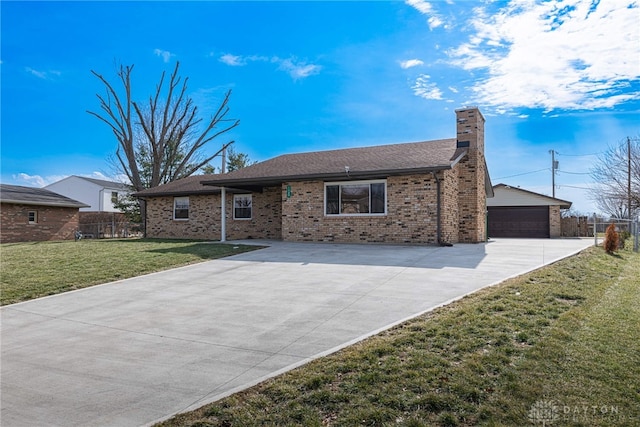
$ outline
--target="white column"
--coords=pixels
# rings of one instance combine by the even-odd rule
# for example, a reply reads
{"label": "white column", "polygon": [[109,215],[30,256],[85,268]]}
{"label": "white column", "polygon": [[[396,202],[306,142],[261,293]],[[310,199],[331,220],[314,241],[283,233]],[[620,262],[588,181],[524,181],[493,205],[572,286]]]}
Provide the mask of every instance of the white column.
{"label": "white column", "polygon": [[221,187],[221,236],[220,241],[222,242],[226,242],[226,189],[225,187]]}

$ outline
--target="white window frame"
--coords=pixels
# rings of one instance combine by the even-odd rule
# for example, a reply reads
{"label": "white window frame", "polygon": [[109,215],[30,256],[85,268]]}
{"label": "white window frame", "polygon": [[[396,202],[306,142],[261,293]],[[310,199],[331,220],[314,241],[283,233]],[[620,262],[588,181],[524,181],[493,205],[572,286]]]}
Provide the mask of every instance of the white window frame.
{"label": "white window frame", "polygon": [[[187,221],[189,220],[190,212],[190,201],[188,196],[184,197],[174,197],[173,206],[173,219],[177,221]],[[176,215],[177,205],[180,200],[186,200],[186,205],[187,217],[185,218],[177,218]]]}
{"label": "white window frame", "polygon": [[[233,201],[233,219],[236,220],[251,220],[253,215],[253,205],[252,194],[234,194]],[[248,198],[249,200],[249,205],[248,207],[250,211],[250,216],[248,217],[237,217],[236,214],[236,200],[241,199],[245,199]]]}
{"label": "white window frame", "polygon": [[[387,216],[387,179],[380,179],[378,180],[366,180],[350,181],[328,182],[324,182],[324,216],[329,217],[356,217]],[[327,187],[332,186],[337,186],[341,187],[344,185],[370,185],[373,184],[384,184],[384,212],[380,213],[345,213],[331,214],[327,213]],[[342,208],[342,203],[341,196],[342,192],[339,188],[339,193],[338,206],[340,211]],[[369,191],[369,208],[371,211],[371,188]]]}
{"label": "white window frame", "polygon": [[[36,211],[28,211],[28,223],[31,224],[37,224],[38,222],[38,212]],[[33,213],[33,220],[31,219],[32,215]]]}

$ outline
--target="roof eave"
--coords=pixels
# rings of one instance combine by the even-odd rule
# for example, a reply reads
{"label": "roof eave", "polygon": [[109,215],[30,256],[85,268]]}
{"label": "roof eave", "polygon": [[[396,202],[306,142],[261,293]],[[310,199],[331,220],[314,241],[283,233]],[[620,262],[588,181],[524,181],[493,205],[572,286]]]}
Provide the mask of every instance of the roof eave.
{"label": "roof eave", "polygon": [[441,165],[426,167],[406,169],[381,170],[363,171],[355,171],[318,174],[307,174],[280,176],[243,178],[232,179],[208,180],[201,181],[201,184],[207,186],[223,186],[246,185],[262,185],[264,186],[280,184],[284,182],[297,181],[308,181],[317,180],[332,181],[360,179],[370,179],[390,176],[409,175],[421,173],[428,173],[443,170],[447,170],[452,168],[453,164]]}
{"label": "roof eave", "polygon": [[31,201],[8,199],[1,199],[0,203],[17,204],[39,206],[59,207],[72,208],[87,208],[92,206],[81,203],[67,203],[45,202]]}

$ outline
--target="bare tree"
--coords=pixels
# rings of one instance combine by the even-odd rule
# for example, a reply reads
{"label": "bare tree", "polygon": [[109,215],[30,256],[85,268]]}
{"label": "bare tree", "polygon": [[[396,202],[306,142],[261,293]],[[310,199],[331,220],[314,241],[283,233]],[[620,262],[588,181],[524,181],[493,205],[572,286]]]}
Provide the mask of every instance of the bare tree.
{"label": "bare tree", "polygon": [[597,184],[592,193],[592,197],[601,211],[616,218],[631,218],[640,213],[640,138],[627,138],[618,144],[607,149],[591,170],[591,176]]}
{"label": "bare tree", "polygon": [[99,73],[91,71],[105,86],[106,95],[97,94],[102,112],[86,111],[108,125],[112,130],[118,142],[116,157],[121,172],[127,176],[134,190],[139,191],[192,175],[220,154],[223,149],[234,141],[229,141],[213,155],[203,155],[204,145],[239,125],[239,120],[226,118],[229,111],[228,103],[231,93],[229,89],[216,111],[206,123],[198,115],[198,108],[187,94],[187,86],[188,78],[179,77],[179,61],[165,86],[165,72],[163,72],[154,94],[143,105],[132,99],[131,75],[134,66],[121,66],[117,74],[123,89],[118,92],[111,83]]}

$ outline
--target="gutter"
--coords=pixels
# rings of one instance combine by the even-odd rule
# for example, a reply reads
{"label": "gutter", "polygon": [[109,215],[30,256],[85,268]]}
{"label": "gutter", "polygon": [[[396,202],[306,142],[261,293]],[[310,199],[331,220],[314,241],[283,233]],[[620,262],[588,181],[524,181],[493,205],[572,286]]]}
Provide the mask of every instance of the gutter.
{"label": "gutter", "polygon": [[438,245],[443,245],[441,237],[441,182],[434,171],[431,171],[432,174],[436,182],[437,198],[437,230],[436,235]]}

